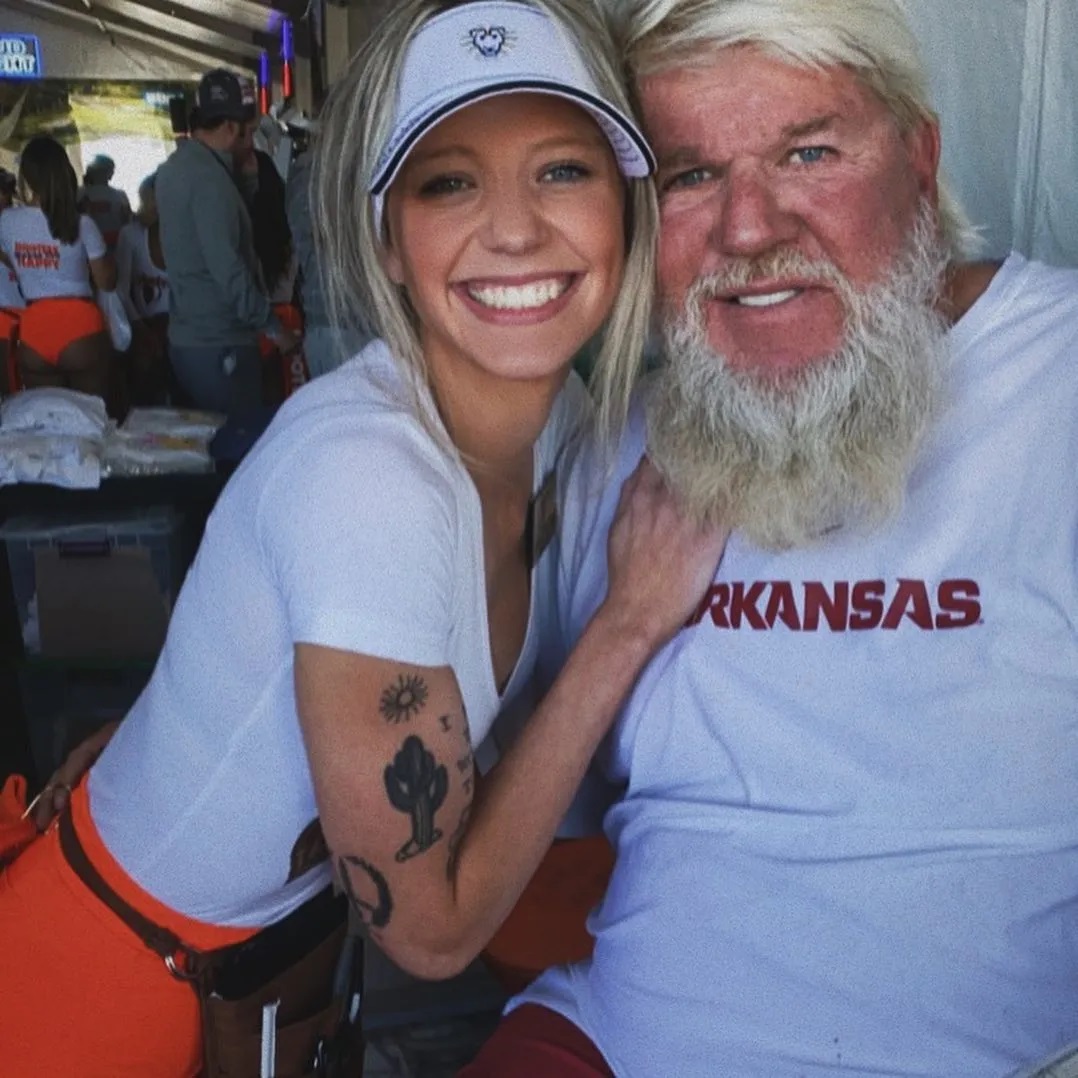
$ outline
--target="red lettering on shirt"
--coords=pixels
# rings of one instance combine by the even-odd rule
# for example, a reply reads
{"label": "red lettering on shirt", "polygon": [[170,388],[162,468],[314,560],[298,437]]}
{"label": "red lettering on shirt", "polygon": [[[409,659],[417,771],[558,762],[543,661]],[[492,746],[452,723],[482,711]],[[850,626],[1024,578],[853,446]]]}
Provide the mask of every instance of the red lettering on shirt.
{"label": "red lettering on shirt", "polygon": [[58,270],[60,266],[60,248],[56,244],[16,241],[14,251],[15,259],[19,267],[23,269],[41,269]]}
{"label": "red lettering on shirt", "polygon": [[948,580],[942,582],[939,588],[939,605],[940,611],[936,618],[935,627],[939,629],[965,628],[977,624],[983,614],[979,600],[981,590],[974,580]]}
{"label": "red lettering on shirt", "polygon": [[707,617],[714,628],[738,630],[743,628],[758,631],[785,627],[789,631],[817,632],[822,627],[833,632],[881,630],[892,631],[911,626],[923,631],[968,628],[981,622],[980,586],[971,579],[947,579],[934,588],[922,580],[899,578],[890,582],[880,579],[851,582],[806,581],[798,584],[789,581],[721,582],[711,585],[684,627],[699,627]]}

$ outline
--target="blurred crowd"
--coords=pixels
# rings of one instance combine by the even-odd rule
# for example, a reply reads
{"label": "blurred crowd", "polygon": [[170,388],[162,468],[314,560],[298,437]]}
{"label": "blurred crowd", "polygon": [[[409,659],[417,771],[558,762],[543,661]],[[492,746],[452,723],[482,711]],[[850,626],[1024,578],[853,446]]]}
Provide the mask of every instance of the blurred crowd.
{"label": "blurred crowd", "polygon": [[186,132],[167,161],[141,182],[134,212],[126,194],[112,184],[116,163],[102,155],[87,164],[81,184],[63,145],[46,135],[30,139],[20,152],[17,175],[0,168],[0,396],[40,386],[62,386],[101,396],[117,419],[133,406],[168,405],[206,409],[234,416],[273,408],[308,379],[332,369],[366,343],[361,326],[346,332],[331,328],[318,271],[309,216],[307,140],[315,124],[301,117],[289,124],[256,113],[252,87],[234,73],[218,68],[201,78]]}

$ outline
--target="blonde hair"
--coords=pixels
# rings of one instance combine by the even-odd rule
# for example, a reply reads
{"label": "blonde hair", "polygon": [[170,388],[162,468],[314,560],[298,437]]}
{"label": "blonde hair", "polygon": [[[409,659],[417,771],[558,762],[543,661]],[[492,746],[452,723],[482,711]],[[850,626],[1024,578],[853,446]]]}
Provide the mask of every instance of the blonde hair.
{"label": "blonde hair", "polygon": [[[636,80],[677,65],[705,62],[715,50],[750,44],[783,61],[810,67],[842,66],[852,71],[887,107],[904,135],[922,122],[938,125],[938,116],[930,104],[927,81],[914,35],[900,7],[892,0],[624,0],[620,29],[631,76]],[[956,197],[941,176],[939,184],[939,219],[941,234],[949,252],[956,258],[971,252],[978,244],[977,235]]]}
{"label": "blonde hair", "polygon": [[[313,160],[311,199],[315,239],[321,262],[331,323],[347,329],[372,326],[387,344],[418,398],[430,390],[429,375],[420,346],[415,319],[404,294],[386,273],[381,222],[375,220],[369,191],[381,149],[390,137],[401,70],[409,44],[422,25],[433,16],[461,4],[442,0],[402,0],[394,5],[353,58],[333,88],[322,111]],[[640,364],[650,321],[654,276],[657,211],[652,181],[626,179],[627,254],[621,287],[604,327],[593,383],[599,431],[610,436],[621,426]],[[601,94],[630,117],[637,117],[607,17],[593,0],[522,0],[548,14],[566,30]]]}

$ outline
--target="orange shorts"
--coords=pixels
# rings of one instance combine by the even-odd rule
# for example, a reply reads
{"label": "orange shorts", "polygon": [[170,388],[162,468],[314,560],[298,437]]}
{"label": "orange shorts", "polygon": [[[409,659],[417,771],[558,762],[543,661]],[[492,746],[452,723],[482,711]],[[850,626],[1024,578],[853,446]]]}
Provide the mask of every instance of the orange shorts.
{"label": "orange shorts", "polygon": [[69,298],[42,298],[32,302],[23,313],[20,322],[20,340],[50,364],[58,364],[60,353],[70,344],[84,337],[107,331],[107,326],[101,311],[93,299]]}
{"label": "orange shorts", "polygon": [[[160,959],[86,887],[64,859],[55,823],[0,874],[0,1070],[9,1075],[77,1075],[81,1078],[146,1078],[193,1078],[201,1072],[202,1042],[197,995],[189,984],[173,978]],[[74,826],[88,857],[114,891],[145,916],[180,936],[194,949],[209,950],[249,939],[254,930],[212,926],[175,913],[138,887],[109,854],[92,823],[85,781],[73,792],[71,804]]]}

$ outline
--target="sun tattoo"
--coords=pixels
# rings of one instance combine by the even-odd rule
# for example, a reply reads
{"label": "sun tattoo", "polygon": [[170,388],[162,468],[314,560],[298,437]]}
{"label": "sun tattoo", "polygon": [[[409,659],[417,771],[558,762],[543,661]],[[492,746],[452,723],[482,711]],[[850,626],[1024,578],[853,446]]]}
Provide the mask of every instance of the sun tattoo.
{"label": "sun tattoo", "polygon": [[425,704],[428,694],[428,690],[422,678],[414,675],[410,676],[400,675],[395,685],[390,685],[381,694],[379,708],[381,715],[392,724],[410,720],[420,711]]}

